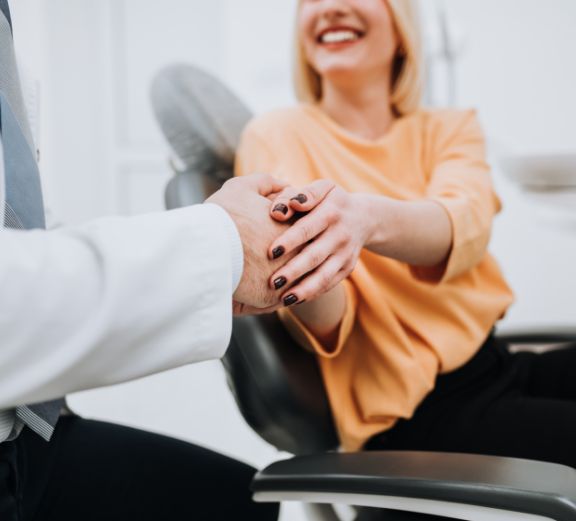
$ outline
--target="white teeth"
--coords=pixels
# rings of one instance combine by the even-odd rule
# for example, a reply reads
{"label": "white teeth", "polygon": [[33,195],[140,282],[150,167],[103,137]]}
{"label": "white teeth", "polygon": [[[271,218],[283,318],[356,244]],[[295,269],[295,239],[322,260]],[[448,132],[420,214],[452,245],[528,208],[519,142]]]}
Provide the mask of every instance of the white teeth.
{"label": "white teeth", "polygon": [[350,41],[354,41],[359,39],[359,35],[353,31],[347,30],[340,30],[336,31],[331,31],[324,33],[321,37],[321,43],[338,43]]}

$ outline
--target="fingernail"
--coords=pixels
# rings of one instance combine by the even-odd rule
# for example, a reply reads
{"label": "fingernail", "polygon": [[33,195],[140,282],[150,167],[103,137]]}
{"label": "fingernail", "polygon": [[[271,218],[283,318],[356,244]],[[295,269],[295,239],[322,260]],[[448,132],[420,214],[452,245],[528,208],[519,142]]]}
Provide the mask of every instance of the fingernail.
{"label": "fingernail", "polygon": [[280,203],[273,207],[273,212],[280,212],[285,215],[288,213],[288,207],[284,204]]}
{"label": "fingernail", "polygon": [[283,302],[286,307],[290,306],[294,304],[298,301],[298,297],[296,296],[297,295],[291,294],[289,295],[283,299]]}
{"label": "fingernail", "polygon": [[279,289],[283,287],[287,282],[287,279],[283,276],[276,278],[273,283],[275,288],[275,289]]}
{"label": "fingernail", "polygon": [[278,246],[272,250],[272,255],[273,259],[276,259],[283,255],[285,252],[285,250],[283,246]]}
{"label": "fingernail", "polygon": [[302,193],[290,199],[293,200],[294,200],[302,204],[306,203],[308,199],[306,195]]}

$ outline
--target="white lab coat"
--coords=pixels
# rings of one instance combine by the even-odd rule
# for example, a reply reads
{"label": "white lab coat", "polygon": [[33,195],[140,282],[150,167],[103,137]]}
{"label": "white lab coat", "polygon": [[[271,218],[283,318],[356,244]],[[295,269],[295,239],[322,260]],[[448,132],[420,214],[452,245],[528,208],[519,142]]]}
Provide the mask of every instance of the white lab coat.
{"label": "white lab coat", "polygon": [[[225,211],[216,205],[204,204],[174,211],[126,218],[104,218],[84,225],[49,231],[17,231],[0,228],[0,409],[52,399],[76,391],[119,383],[186,364],[219,357],[224,353],[230,337],[233,292],[242,272],[242,246],[234,223]],[[0,209],[4,206],[4,164],[0,148]]]}

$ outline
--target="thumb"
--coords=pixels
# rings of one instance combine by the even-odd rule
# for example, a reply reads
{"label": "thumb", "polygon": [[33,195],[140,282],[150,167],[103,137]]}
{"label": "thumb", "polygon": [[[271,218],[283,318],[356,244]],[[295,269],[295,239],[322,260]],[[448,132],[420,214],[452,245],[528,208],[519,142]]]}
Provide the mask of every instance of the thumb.
{"label": "thumb", "polygon": [[289,204],[291,209],[300,212],[308,212],[320,204],[324,199],[336,186],[334,182],[325,179],[321,179],[313,182],[299,190],[297,195],[291,198]]}
{"label": "thumb", "polygon": [[276,179],[268,174],[258,173],[257,173],[244,177],[244,178],[249,186],[257,191],[261,196],[266,197],[272,194],[279,192],[288,186],[286,182]]}

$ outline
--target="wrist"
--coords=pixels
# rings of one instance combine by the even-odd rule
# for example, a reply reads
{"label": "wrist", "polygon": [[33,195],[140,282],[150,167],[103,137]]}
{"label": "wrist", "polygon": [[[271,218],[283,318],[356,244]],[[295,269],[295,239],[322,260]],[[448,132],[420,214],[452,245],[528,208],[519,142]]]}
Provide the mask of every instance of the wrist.
{"label": "wrist", "polygon": [[364,247],[368,247],[377,242],[382,230],[379,217],[381,212],[378,202],[379,197],[368,194],[353,194],[352,197],[354,201],[354,211],[360,220],[360,228],[359,232]]}
{"label": "wrist", "polygon": [[402,215],[405,210],[405,202],[396,200],[385,196],[371,195],[366,195],[366,202],[362,209],[364,218],[368,221],[367,229],[368,233],[364,247],[383,256],[393,252],[399,236],[402,235],[402,223],[403,219]]}

